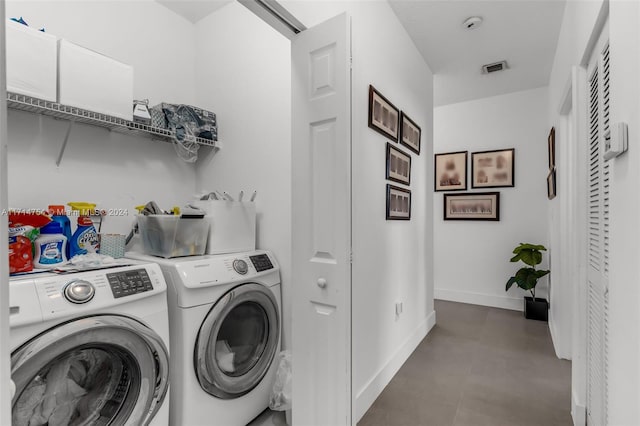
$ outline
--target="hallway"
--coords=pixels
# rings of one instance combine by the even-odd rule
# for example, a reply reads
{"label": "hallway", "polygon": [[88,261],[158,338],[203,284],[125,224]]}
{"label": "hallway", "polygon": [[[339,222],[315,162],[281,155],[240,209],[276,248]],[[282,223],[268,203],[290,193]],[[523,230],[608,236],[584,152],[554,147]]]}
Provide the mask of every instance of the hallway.
{"label": "hallway", "polygon": [[532,426],[571,425],[571,362],[556,358],[547,323],[524,319],[522,312],[435,300],[437,325],[420,344],[358,424],[362,426],[420,425],[425,426]]}

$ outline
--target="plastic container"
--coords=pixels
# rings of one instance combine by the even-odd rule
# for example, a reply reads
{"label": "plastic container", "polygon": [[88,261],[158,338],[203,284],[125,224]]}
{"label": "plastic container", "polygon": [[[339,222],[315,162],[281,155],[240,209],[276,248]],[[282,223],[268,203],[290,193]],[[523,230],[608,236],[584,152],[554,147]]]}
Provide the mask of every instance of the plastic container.
{"label": "plastic container", "polygon": [[64,205],[48,205],[48,211],[52,216],[52,220],[59,223],[62,228],[62,233],[67,239],[66,251],[65,253],[67,258],[70,258],[70,248],[69,241],[71,241],[72,234],[71,231],[71,224],[70,220],[66,215],[65,210],[66,210]]}
{"label": "plastic container", "polygon": [[66,253],[67,239],[63,234],[63,230],[58,222],[54,221],[40,229],[40,235],[35,241],[35,247],[34,266],[38,268],[52,268],[64,263],[68,260]]}
{"label": "plastic container", "polygon": [[143,249],[146,254],[167,258],[186,256],[201,255],[205,253],[209,226],[209,222],[203,218],[181,218],[180,216],[168,215],[138,215],[138,223]]}

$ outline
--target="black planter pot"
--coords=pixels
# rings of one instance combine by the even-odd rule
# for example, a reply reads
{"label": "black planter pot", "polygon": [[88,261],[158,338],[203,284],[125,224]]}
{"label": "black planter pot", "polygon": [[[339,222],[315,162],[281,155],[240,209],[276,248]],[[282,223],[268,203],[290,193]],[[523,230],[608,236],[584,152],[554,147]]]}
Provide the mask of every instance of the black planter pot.
{"label": "black planter pot", "polygon": [[544,321],[548,321],[548,310],[549,308],[547,299],[535,298],[535,300],[531,297],[525,296],[524,306],[524,310],[525,318],[530,319]]}

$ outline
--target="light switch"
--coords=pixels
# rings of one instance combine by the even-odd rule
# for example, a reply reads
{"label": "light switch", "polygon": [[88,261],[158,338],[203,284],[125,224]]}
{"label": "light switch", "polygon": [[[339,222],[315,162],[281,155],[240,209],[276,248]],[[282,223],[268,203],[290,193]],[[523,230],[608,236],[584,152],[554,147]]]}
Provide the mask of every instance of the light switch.
{"label": "light switch", "polygon": [[611,125],[609,130],[604,134],[605,142],[605,151],[603,155],[604,160],[607,161],[612,158],[616,157],[628,150],[628,128],[626,123],[618,122]]}

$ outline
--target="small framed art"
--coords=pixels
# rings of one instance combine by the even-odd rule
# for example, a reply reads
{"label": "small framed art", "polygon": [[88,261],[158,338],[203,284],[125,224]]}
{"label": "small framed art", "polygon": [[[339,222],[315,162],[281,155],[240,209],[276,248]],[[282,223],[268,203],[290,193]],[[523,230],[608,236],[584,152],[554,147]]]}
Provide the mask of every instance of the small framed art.
{"label": "small framed art", "polygon": [[406,185],[410,185],[411,169],[411,156],[396,148],[391,144],[387,142],[386,167],[386,179],[394,181]]}
{"label": "small framed art", "polygon": [[547,178],[547,183],[548,199],[551,200],[555,198],[556,196],[556,171],[554,166],[549,172]]}
{"label": "small framed art", "polygon": [[552,127],[548,136],[548,156],[549,168],[550,170],[554,168],[555,166],[555,129],[556,128]]}
{"label": "small framed art", "polygon": [[466,174],[467,160],[467,151],[458,152],[435,154],[434,177],[434,189],[436,192],[441,191],[458,191],[467,189],[467,178]]}
{"label": "small framed art", "polygon": [[369,87],[369,109],[368,126],[373,129],[396,142],[398,141],[398,135],[399,131],[398,126],[399,110],[379,92],[371,85]]}
{"label": "small framed art", "polygon": [[444,194],[444,220],[475,220],[500,221],[500,212],[499,210],[500,192],[487,192],[484,193]]}
{"label": "small framed art", "polygon": [[411,190],[406,189],[387,184],[386,209],[386,220],[410,220],[411,216]]}
{"label": "small framed art", "polygon": [[472,188],[486,188],[509,187],[514,187],[514,159],[515,149],[511,149],[477,152],[472,153],[471,165],[472,179]]}
{"label": "small framed art", "polygon": [[419,155],[420,153],[421,130],[419,126],[412,120],[401,110],[400,127],[400,143],[404,145],[409,149],[415,153]]}

